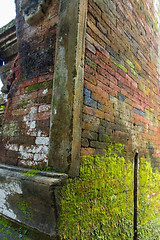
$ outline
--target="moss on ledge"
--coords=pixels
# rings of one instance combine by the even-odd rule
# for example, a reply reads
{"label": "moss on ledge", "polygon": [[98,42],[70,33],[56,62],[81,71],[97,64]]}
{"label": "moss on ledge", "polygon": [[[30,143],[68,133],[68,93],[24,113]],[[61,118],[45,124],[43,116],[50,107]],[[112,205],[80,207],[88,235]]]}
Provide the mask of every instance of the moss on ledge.
{"label": "moss on ledge", "polygon": [[1,28],[0,29],[0,34],[2,34],[9,29],[15,25],[15,19],[14,19],[7,24]]}

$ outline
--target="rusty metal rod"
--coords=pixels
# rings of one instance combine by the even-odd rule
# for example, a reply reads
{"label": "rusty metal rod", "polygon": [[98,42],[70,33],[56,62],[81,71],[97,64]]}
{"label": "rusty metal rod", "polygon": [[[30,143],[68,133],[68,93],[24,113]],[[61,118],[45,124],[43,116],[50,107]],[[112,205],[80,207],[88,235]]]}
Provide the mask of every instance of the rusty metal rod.
{"label": "rusty metal rod", "polygon": [[139,161],[138,150],[135,155],[134,162],[134,212],[133,227],[134,233],[133,240],[137,240],[137,224],[138,208],[138,169]]}

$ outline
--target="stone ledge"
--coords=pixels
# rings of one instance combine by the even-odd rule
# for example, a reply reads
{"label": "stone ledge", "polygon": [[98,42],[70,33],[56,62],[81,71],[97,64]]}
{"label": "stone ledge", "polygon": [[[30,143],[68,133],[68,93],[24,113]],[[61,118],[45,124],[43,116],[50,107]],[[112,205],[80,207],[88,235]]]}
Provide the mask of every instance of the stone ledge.
{"label": "stone ledge", "polygon": [[10,29],[15,26],[15,19],[12,20],[7,24],[4,26],[0,28],[0,34],[2,34]]}
{"label": "stone ledge", "polygon": [[17,167],[7,166],[0,164],[0,213],[7,217],[24,224],[32,228],[34,228],[42,232],[51,236],[56,236],[56,232],[58,221],[59,203],[58,205],[59,193],[61,187],[67,179],[67,175],[53,172],[46,172],[36,171],[36,176],[31,176],[27,175],[28,169],[21,168]]}

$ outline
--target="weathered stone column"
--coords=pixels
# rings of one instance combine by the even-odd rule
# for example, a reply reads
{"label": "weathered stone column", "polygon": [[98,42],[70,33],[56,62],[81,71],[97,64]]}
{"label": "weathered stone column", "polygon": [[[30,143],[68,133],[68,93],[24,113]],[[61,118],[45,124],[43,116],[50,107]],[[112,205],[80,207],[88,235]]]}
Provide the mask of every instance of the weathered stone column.
{"label": "weathered stone column", "polygon": [[53,167],[55,170],[68,173],[72,176],[78,175],[79,171],[79,161],[81,141],[81,121],[83,97],[84,64],[85,37],[86,29],[87,7],[87,0],[59,0],[59,14],[57,38],[56,53],[56,59],[53,86],[52,111],[51,121],[50,136],[49,165]]}

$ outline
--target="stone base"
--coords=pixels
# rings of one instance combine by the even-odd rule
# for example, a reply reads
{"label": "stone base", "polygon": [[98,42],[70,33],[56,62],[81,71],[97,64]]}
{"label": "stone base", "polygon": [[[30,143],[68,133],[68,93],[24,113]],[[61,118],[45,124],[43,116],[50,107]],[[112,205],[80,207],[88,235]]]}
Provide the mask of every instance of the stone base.
{"label": "stone base", "polygon": [[67,178],[67,174],[62,174],[50,172],[36,171],[26,169],[17,167],[13,167],[0,164],[0,214],[1,214],[26,225],[32,228],[34,228],[44,233],[52,236],[56,236],[57,223],[58,215],[58,194],[61,187],[64,183]]}

